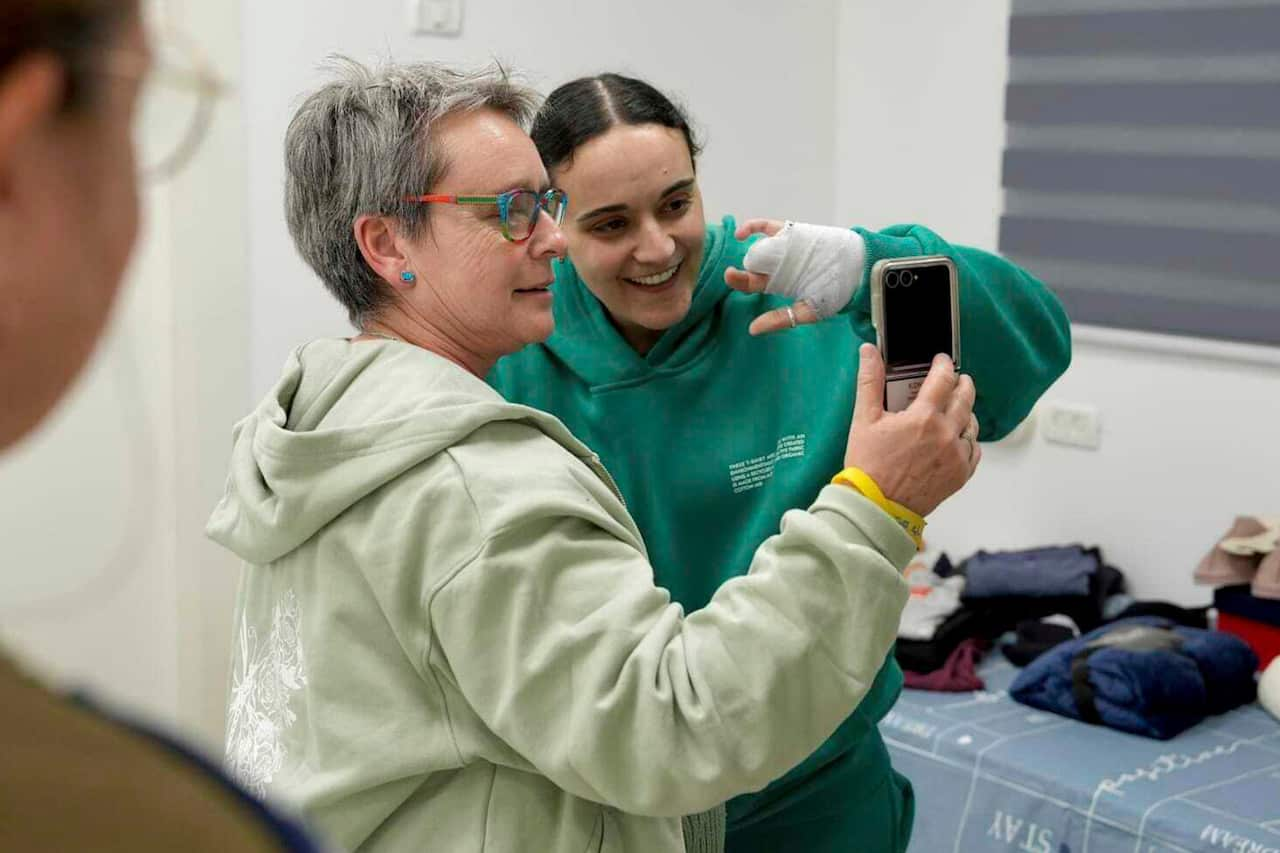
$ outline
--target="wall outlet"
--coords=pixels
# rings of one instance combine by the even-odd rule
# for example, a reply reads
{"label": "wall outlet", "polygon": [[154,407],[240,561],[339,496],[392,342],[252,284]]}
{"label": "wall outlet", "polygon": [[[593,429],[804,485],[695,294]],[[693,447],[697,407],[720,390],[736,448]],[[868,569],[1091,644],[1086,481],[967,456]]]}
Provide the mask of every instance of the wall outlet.
{"label": "wall outlet", "polygon": [[460,34],[462,22],[463,0],[406,0],[406,12],[410,31],[415,34],[421,34],[443,36],[455,36]]}
{"label": "wall outlet", "polygon": [[1101,429],[1099,412],[1096,407],[1082,404],[1053,402],[1043,404],[1038,418],[1042,434],[1047,441],[1093,450],[1099,449],[1101,440]]}

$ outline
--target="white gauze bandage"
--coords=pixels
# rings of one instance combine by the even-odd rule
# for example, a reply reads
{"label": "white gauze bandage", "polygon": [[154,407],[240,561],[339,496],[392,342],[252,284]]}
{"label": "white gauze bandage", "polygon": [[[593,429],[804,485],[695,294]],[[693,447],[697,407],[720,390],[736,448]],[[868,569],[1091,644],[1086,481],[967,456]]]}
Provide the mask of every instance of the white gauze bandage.
{"label": "white gauze bandage", "polygon": [[747,271],[771,276],[765,292],[803,300],[813,308],[819,319],[825,319],[836,314],[848,303],[862,278],[866,256],[865,240],[857,232],[836,227],[787,222],[779,234],[759,240],[750,247],[744,259],[744,266]]}

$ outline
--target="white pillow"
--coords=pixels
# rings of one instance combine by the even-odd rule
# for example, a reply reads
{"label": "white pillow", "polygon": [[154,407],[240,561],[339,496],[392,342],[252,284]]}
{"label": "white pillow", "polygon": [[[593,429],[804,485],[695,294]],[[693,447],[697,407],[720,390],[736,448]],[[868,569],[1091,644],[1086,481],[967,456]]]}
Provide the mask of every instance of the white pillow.
{"label": "white pillow", "polygon": [[1258,700],[1260,704],[1276,717],[1280,719],[1280,656],[1276,656],[1262,674],[1258,686]]}

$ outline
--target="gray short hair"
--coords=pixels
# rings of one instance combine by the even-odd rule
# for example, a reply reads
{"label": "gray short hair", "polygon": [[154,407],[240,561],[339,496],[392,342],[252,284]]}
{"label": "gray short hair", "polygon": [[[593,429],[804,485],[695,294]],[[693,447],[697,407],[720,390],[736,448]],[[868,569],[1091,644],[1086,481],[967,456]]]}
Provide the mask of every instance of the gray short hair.
{"label": "gray short hair", "polygon": [[448,167],[432,135],[438,120],[455,113],[484,108],[497,110],[527,129],[539,101],[534,91],[516,82],[499,64],[477,71],[463,71],[432,63],[389,65],[373,70],[345,57],[332,57],[327,64],[337,77],[306,98],[291,121],[286,136],[286,219],[297,250],[344,307],[357,329],[380,309],[389,295],[382,281],[365,262],[353,236],[353,223],[361,214],[395,216],[410,235],[420,233],[427,223],[429,206],[403,202],[405,196],[429,192]]}

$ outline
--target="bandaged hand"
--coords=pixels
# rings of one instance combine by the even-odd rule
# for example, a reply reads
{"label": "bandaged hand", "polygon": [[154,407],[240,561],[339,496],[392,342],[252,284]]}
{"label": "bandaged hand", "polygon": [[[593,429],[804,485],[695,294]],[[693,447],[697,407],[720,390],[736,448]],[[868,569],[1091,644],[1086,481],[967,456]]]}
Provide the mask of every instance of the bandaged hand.
{"label": "bandaged hand", "polygon": [[752,322],[748,332],[756,335],[814,322],[833,316],[847,304],[862,279],[866,256],[865,242],[857,232],[841,228],[753,218],[740,224],[734,235],[740,240],[757,233],[767,235],[751,246],[744,260],[745,271],[730,267],[725,274],[725,281],[730,287],[747,293],[764,292],[786,296],[796,300],[792,305],[761,314]]}

